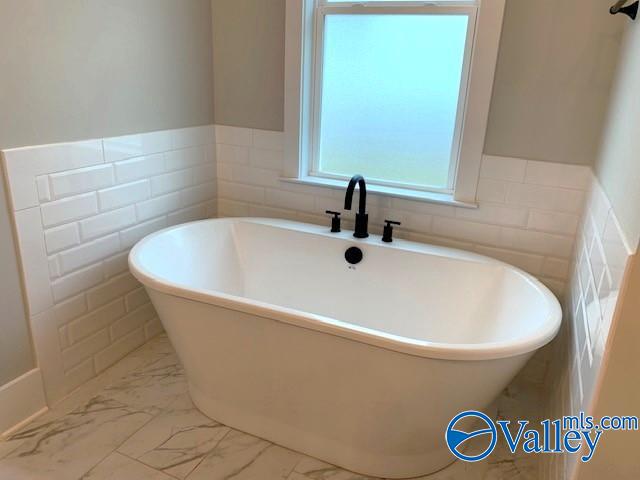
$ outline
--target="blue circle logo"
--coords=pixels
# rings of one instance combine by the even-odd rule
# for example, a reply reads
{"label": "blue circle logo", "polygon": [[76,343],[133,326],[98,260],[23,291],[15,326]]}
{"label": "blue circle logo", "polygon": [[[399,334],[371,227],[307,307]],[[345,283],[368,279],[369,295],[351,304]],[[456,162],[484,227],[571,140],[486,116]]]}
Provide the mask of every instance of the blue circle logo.
{"label": "blue circle logo", "polygon": [[[445,437],[447,445],[452,454],[463,461],[472,462],[476,462],[482,460],[492,453],[497,443],[497,430],[492,420],[488,416],[481,412],[475,411],[465,411],[455,416],[451,421],[447,427]],[[467,440],[484,435],[486,435],[488,440],[488,447],[478,455],[466,455],[461,451],[465,448]],[[467,418],[475,419],[480,425],[479,429],[469,432],[455,428],[460,421]]]}

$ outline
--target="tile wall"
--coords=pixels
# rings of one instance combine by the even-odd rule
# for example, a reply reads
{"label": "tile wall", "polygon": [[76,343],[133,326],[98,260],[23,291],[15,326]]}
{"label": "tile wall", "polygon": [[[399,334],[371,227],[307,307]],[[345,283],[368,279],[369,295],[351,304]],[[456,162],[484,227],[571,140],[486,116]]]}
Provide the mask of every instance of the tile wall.
{"label": "tile wall", "polygon": [[[575,237],[591,175],[588,167],[539,162],[513,158],[484,156],[478,193],[479,209],[469,209],[373,195],[368,196],[371,230],[379,232],[385,218],[401,221],[403,226],[396,230],[398,235],[413,240],[462,248],[491,256],[513,264],[538,277],[556,293],[562,295],[569,275]],[[216,140],[218,175],[218,207],[220,216],[259,216],[278,217],[328,225],[330,220],[323,215],[325,210],[343,210],[344,189],[336,190],[325,187],[288,183],[280,180],[283,169],[283,133],[223,126],[216,126]],[[353,214],[345,212],[344,219],[353,218]]]}
{"label": "tile wall", "polygon": [[138,240],[150,233],[171,225],[216,215],[216,171],[213,127],[207,126],[95,140],[5,150],[3,158],[21,263],[33,338],[50,405],[118,360],[161,331],[161,326],[144,290],[128,271],[127,257],[130,249]]}
{"label": "tile wall", "polygon": [[[544,418],[560,418],[564,415],[575,415],[582,411],[591,414],[602,366],[608,352],[607,348],[619,292],[624,272],[633,250],[628,243],[607,197],[596,179],[592,178],[589,195],[577,237],[576,248],[572,258],[570,279],[564,304],[565,322],[556,342],[548,377],[549,391],[548,401]],[[543,479],[562,480],[574,478],[579,467],[578,455],[548,455],[544,457]]]}

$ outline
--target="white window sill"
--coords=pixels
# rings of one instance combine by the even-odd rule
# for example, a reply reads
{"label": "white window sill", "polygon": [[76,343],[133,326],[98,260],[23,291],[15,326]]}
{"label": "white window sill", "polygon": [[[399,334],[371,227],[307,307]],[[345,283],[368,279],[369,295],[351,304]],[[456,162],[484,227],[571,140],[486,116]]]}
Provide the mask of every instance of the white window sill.
{"label": "white window sill", "polygon": [[[454,206],[473,209],[478,208],[478,203],[464,202],[455,200],[452,194],[439,193],[384,186],[379,185],[367,184],[367,192],[385,196],[429,203]],[[283,177],[280,180],[284,182],[323,187],[342,190],[346,189],[347,185],[346,181],[317,177],[308,176],[299,178]]]}

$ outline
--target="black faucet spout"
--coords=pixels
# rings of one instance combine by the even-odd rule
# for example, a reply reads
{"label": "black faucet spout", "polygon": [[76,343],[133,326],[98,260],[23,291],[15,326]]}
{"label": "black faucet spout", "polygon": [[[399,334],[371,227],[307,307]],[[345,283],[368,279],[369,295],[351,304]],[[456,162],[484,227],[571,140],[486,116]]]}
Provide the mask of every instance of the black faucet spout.
{"label": "black faucet spout", "polygon": [[347,188],[344,206],[345,210],[351,210],[354,191],[356,186],[358,186],[360,191],[359,202],[359,208],[356,217],[354,237],[359,238],[368,238],[368,215],[366,212],[366,181],[362,175],[354,175],[351,179]]}
{"label": "black faucet spout", "polygon": [[363,176],[359,175],[354,175],[351,179],[347,188],[345,199],[345,203],[344,208],[347,210],[351,210],[352,206],[352,200],[356,185],[358,185],[360,190],[359,207],[358,213],[364,214],[366,209],[366,182]]}

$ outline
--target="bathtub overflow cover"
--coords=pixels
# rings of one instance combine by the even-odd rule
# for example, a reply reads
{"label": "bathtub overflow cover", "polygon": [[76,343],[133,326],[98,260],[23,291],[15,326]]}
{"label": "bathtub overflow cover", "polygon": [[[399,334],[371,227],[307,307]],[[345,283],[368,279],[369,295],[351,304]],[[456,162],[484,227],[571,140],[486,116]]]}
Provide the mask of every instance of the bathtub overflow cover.
{"label": "bathtub overflow cover", "polygon": [[345,258],[348,263],[352,265],[358,264],[362,261],[363,257],[363,253],[361,249],[357,247],[351,247],[346,250],[345,254]]}

